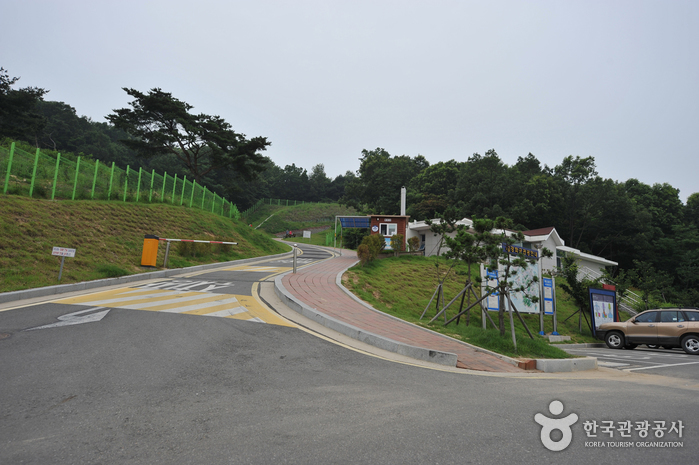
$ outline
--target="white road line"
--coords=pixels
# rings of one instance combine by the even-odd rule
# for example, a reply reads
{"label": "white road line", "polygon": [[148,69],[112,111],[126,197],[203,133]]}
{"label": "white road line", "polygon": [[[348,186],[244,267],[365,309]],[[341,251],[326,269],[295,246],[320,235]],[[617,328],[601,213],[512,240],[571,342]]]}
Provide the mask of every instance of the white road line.
{"label": "white road line", "polygon": [[[132,309],[142,309],[164,305],[195,301],[209,298],[213,295],[217,294],[207,293],[209,294],[200,294],[192,296],[183,297],[179,298],[142,303],[134,304],[123,305],[119,305],[119,308]],[[219,296],[225,296],[222,294],[218,294]]]}
{"label": "white road line", "polygon": [[589,355],[590,355],[607,358],[612,358],[632,360],[650,360],[651,357],[645,356],[647,357],[640,357],[633,355],[612,354],[600,353],[594,353],[590,352]]}
{"label": "white road line", "polygon": [[[173,291],[169,292],[163,292],[148,294],[143,294],[135,296],[98,300],[91,302],[81,302],[82,305],[99,305],[94,302],[99,302],[100,305],[106,305],[145,299],[154,299],[185,294],[185,292],[179,291]],[[224,296],[228,294],[203,293],[198,293],[196,296],[187,297],[181,298],[192,300],[192,297],[196,299],[216,295]],[[164,300],[158,302],[162,303],[173,302],[182,300],[174,299],[176,300]]]}
{"label": "white road line", "polygon": [[[197,310],[204,309],[210,307],[214,307],[238,302],[237,298],[229,298],[231,299],[226,299],[215,301],[178,307],[170,309],[160,310],[160,312],[171,313],[179,313],[188,311],[193,310]],[[239,306],[231,307],[231,309],[238,308],[245,308],[238,305]]]}
{"label": "white road line", "polygon": [[658,368],[671,367],[684,365],[699,364],[699,362],[684,362],[686,363],[669,364],[657,365],[645,367],[633,368],[629,369],[625,369],[622,371],[632,371],[650,369]]}
{"label": "white road line", "polygon": [[631,353],[628,355],[614,354],[610,354],[606,352],[593,352],[581,350],[576,350],[576,352],[581,353],[588,355],[607,358],[613,358],[633,360],[650,360],[656,358],[667,358],[665,357],[684,358],[689,357],[689,355],[685,354],[674,353],[670,354],[657,354],[644,351],[640,352],[636,352],[636,354],[645,354],[641,357]]}
{"label": "white road line", "polygon": [[[235,307],[233,308],[205,314],[204,316],[226,317],[246,312],[246,307]],[[258,319],[256,317],[255,319],[247,320],[245,321],[254,321]]]}

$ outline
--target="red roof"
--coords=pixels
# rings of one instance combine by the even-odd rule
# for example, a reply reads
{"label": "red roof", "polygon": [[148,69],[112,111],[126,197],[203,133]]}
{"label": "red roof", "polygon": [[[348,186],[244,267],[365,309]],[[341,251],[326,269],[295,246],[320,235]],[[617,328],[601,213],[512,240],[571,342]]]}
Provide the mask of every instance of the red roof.
{"label": "red roof", "polygon": [[542,228],[533,230],[525,231],[521,232],[526,236],[537,236],[548,235],[556,228],[552,227],[548,227],[546,228]]}

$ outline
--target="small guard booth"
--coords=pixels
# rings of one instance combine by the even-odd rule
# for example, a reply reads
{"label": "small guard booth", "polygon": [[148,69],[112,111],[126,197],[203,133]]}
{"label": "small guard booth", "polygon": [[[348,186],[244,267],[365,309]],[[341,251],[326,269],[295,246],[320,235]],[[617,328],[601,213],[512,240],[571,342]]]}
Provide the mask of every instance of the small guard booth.
{"label": "small guard booth", "polygon": [[159,243],[159,237],[152,235],[145,235],[142,254],[141,266],[156,267],[157,258]]}
{"label": "small guard booth", "polygon": [[391,237],[394,235],[399,234],[403,236],[403,242],[401,250],[405,250],[407,241],[407,225],[410,217],[406,215],[370,215],[370,228],[371,234],[378,234],[382,236],[386,244],[385,250],[391,250]]}

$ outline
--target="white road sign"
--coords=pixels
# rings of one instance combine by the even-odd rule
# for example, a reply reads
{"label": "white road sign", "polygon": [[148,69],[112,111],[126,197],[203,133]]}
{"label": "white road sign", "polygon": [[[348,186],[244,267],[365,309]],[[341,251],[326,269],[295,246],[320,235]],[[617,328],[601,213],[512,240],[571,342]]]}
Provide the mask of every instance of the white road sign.
{"label": "white road sign", "polygon": [[76,249],[67,248],[59,247],[53,247],[52,254],[52,255],[56,256],[69,257],[75,257]]}

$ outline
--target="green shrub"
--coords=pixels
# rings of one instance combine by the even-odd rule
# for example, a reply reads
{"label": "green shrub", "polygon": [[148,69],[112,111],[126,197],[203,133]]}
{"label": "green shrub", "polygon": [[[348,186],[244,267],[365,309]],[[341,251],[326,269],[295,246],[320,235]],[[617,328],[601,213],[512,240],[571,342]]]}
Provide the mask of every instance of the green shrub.
{"label": "green shrub", "polygon": [[401,234],[396,234],[391,237],[390,241],[391,245],[391,249],[393,250],[394,254],[394,256],[398,256],[399,253],[404,250],[404,236]]}
{"label": "green shrub", "polygon": [[364,244],[360,244],[357,249],[357,255],[360,260],[362,267],[373,260],[368,245]]}
{"label": "green shrub", "polygon": [[[377,234],[373,234],[368,236],[365,236],[360,245],[357,249],[358,253],[358,258],[362,259],[362,264],[368,263],[376,259],[383,250],[385,246],[385,242],[383,239],[383,237]],[[366,256],[363,260],[359,250],[360,246],[362,249],[362,254]],[[361,246],[366,246],[366,250],[365,248]]]}

